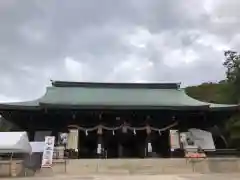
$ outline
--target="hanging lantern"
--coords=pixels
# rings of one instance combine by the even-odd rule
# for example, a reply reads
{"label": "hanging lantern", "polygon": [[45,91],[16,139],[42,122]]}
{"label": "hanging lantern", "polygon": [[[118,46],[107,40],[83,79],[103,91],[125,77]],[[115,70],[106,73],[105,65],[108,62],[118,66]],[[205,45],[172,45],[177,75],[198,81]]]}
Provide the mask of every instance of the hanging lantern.
{"label": "hanging lantern", "polygon": [[102,135],[103,131],[102,130],[102,126],[100,125],[99,124],[97,134],[100,135]]}
{"label": "hanging lantern", "polygon": [[133,132],[134,134],[135,135],[136,135],[136,131],[135,128]]}
{"label": "hanging lantern", "polygon": [[151,134],[151,128],[148,124],[146,127],[146,132],[148,135]]}
{"label": "hanging lantern", "polygon": [[112,133],[114,137],[115,134],[115,131],[113,129]]}
{"label": "hanging lantern", "polygon": [[88,130],[85,130],[85,135],[88,136]]}

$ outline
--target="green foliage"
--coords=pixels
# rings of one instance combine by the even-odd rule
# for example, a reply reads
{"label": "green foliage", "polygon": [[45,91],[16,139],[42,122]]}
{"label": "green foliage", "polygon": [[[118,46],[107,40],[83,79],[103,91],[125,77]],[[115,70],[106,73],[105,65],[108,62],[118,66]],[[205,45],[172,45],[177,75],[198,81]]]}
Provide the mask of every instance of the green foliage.
{"label": "green foliage", "polygon": [[13,125],[2,117],[0,117],[0,132],[6,132],[11,130],[12,126]]}
{"label": "green foliage", "polygon": [[228,132],[229,136],[229,140],[228,141],[231,147],[235,147],[240,148],[240,142],[239,144],[240,140],[240,116],[239,114],[235,114],[237,115],[231,117],[226,123],[226,129],[224,129]]}
{"label": "green foliage", "polygon": [[231,100],[235,102],[236,103],[238,103],[240,99],[240,54],[234,51],[227,51],[224,53],[225,59],[225,60],[223,64],[226,69],[226,79],[231,87],[232,94],[231,95]]}
{"label": "green foliage", "polygon": [[[200,84],[202,85],[187,87],[186,89],[186,93],[190,96],[201,101],[224,104],[232,104],[239,103],[240,101],[240,54],[234,51],[226,51],[225,53],[224,51],[225,60],[223,64],[226,69],[226,79],[217,83],[211,83],[213,82],[206,83]],[[240,149],[240,114],[237,114],[232,117],[226,122],[225,131],[227,131],[229,135],[229,143],[234,147],[239,147]]]}
{"label": "green foliage", "polygon": [[[234,100],[230,97],[232,97],[232,89],[231,91],[232,86],[226,81],[222,81],[218,83],[204,83],[198,86],[194,86],[188,87],[186,89],[186,93],[190,96],[201,101],[215,103],[226,104],[230,104],[234,103]],[[226,122],[225,129],[223,129],[224,132],[228,132],[226,133],[229,134],[228,143],[233,147],[238,147],[240,146],[239,141],[240,143],[240,114],[236,114],[227,121]]]}
{"label": "green foliage", "polygon": [[233,102],[230,97],[231,97],[231,87],[230,87],[228,82],[224,81],[220,81],[219,83],[204,83],[200,85],[196,86],[191,86],[186,88],[186,93],[190,96],[201,101],[214,103],[225,104],[229,104],[233,103]]}
{"label": "green foliage", "polygon": [[234,51],[226,51],[224,52],[225,60],[223,64],[226,68],[227,69],[226,72],[226,77],[229,82],[234,82],[239,78],[240,70],[240,54]]}

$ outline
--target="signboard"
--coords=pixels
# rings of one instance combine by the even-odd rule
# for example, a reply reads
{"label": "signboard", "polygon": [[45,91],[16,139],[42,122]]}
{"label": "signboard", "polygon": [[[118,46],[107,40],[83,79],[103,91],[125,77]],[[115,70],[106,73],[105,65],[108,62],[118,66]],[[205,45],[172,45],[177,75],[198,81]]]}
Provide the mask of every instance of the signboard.
{"label": "signboard", "polygon": [[175,149],[179,149],[180,147],[179,137],[179,133],[178,130],[170,130],[170,142],[171,150],[173,151]]}
{"label": "signboard", "polygon": [[68,133],[59,133],[59,140],[58,144],[61,145],[62,145],[66,146],[68,141]]}
{"label": "signboard", "polygon": [[53,158],[54,147],[55,137],[53,136],[46,136],[45,139],[45,144],[43,152],[42,163],[42,167],[47,168],[51,167]]}

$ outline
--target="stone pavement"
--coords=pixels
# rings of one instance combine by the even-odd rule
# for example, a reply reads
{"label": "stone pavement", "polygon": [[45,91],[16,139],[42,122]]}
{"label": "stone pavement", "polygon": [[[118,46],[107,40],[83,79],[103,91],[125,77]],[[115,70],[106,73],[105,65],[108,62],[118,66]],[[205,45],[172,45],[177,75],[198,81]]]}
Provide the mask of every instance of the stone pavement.
{"label": "stone pavement", "polygon": [[[35,177],[21,178],[21,180],[57,180],[61,179],[76,180],[113,180],[111,179],[118,180],[227,180],[239,180],[240,178],[240,174],[183,174],[179,175],[175,174],[177,175],[108,175],[102,175],[82,176],[72,176],[62,175],[58,175],[51,177]],[[11,178],[2,178],[3,180],[7,180]]]}

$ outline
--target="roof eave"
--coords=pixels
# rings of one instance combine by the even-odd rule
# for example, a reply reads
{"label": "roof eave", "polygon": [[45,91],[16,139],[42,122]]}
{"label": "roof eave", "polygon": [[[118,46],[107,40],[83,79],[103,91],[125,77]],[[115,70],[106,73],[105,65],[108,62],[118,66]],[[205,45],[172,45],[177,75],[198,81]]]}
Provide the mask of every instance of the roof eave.
{"label": "roof eave", "polygon": [[147,105],[87,105],[81,104],[83,105],[69,104],[60,104],[44,103],[40,103],[40,105],[42,108],[59,109],[106,109],[125,110],[131,109],[148,110],[188,110],[205,110],[209,109],[209,106],[188,106],[184,105],[174,106],[167,106]]}
{"label": "roof eave", "polygon": [[213,111],[239,111],[240,109],[240,105],[225,105],[217,106],[213,107],[212,105],[212,108],[210,104],[210,110]]}
{"label": "roof eave", "polygon": [[3,110],[37,110],[41,108],[38,102],[38,100],[34,100],[36,101],[27,101],[23,102],[7,103],[0,103],[0,111]]}
{"label": "roof eave", "polygon": [[118,89],[125,88],[133,88],[140,89],[138,88],[151,89],[179,89],[180,87],[180,83],[118,83],[110,82],[112,83],[102,82],[79,82],[61,81],[52,81],[52,87],[77,87],[96,88],[120,88]]}

